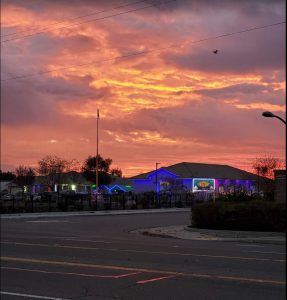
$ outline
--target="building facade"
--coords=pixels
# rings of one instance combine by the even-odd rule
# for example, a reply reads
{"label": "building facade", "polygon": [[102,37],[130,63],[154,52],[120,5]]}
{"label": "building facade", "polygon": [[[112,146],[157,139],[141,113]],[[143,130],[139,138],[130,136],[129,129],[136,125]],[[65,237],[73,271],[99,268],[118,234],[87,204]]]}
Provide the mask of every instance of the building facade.
{"label": "building facade", "polygon": [[286,170],[275,170],[274,175],[275,173],[275,201],[278,202],[285,203],[286,201]]}
{"label": "building facade", "polygon": [[244,192],[250,194],[257,192],[258,182],[263,179],[254,174],[226,165],[181,162],[183,163],[180,163],[142,174],[130,178],[135,193],[150,192],[170,192],[174,193],[181,192],[190,192],[194,193],[199,192],[206,192],[218,194],[224,194],[236,192]]}

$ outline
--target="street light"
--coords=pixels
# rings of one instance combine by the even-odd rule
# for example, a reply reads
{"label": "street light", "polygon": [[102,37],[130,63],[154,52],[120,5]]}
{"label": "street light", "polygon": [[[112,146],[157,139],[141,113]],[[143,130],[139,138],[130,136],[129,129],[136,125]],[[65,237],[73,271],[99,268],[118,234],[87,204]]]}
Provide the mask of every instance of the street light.
{"label": "street light", "polygon": [[157,174],[158,166],[160,163],[156,162],[156,175],[155,173],[156,177],[156,193],[157,203],[158,201],[158,178]]}
{"label": "street light", "polygon": [[273,114],[272,112],[266,111],[262,113],[262,116],[267,117],[274,117],[280,120],[286,125],[286,121],[282,119],[282,118],[278,116]]}

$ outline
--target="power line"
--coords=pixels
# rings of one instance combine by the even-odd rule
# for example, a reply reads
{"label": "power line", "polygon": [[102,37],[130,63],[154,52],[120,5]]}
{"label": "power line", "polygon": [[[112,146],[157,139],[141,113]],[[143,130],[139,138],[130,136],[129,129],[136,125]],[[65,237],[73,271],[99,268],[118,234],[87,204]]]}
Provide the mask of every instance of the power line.
{"label": "power line", "polygon": [[48,30],[49,29],[51,30],[50,26],[58,25],[64,23],[68,21],[72,21],[83,18],[98,14],[121,8],[132,5],[148,1],[146,0],[142,0],[138,1],[125,4],[115,7],[108,9],[103,10],[101,11],[97,11],[84,15],[79,16],[74,18],[70,18],[63,21],[54,22],[48,26],[47,26],[40,28],[33,27],[24,29],[25,30],[18,31],[0,36],[1,38],[4,37],[8,36],[15,35],[29,31],[37,30],[41,30],[41,32],[46,29]]}
{"label": "power line", "polygon": [[[126,11],[98,18],[84,21],[75,23],[57,28],[45,31],[40,31],[25,35],[19,37],[9,38],[11,39],[2,40],[1,43],[9,42],[15,40],[21,39],[23,38],[27,38],[35,35],[42,34],[48,31],[55,30],[59,30],[75,26],[80,25],[86,23],[93,22],[97,21],[102,20],[113,17],[126,14],[131,12],[135,12],[141,10],[152,7],[154,7],[154,5],[149,5],[139,8],[133,9]],[[177,0],[172,0],[165,2],[165,4],[170,3],[175,1]]]}
{"label": "power line", "polygon": [[[5,81],[19,79],[41,75],[57,71],[78,67],[78,68],[94,64],[102,63],[114,60],[125,59],[130,57],[137,56],[154,52],[166,50],[172,48],[182,47],[185,44],[172,44],[172,45],[165,47],[140,51],[135,52],[124,55],[117,56],[110,58],[98,61],[90,61],[92,62],[76,65],[71,65],[67,67],[63,67],[45,71],[29,74],[11,77],[6,79],[1,80],[2,82]],[[215,36],[208,37],[193,41],[187,42],[186,41],[185,45],[192,44],[200,43],[205,41],[212,40],[244,33],[253,31],[263,29],[270,27],[281,25],[286,23],[286,21],[281,21],[283,22],[279,22],[271,24],[254,27],[242,30],[229,33],[222,34]]]}

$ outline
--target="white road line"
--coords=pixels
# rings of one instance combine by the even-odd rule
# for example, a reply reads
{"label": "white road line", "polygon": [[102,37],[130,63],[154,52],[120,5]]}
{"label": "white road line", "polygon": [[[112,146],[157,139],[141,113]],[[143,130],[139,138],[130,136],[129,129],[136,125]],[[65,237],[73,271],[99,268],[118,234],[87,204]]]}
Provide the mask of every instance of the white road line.
{"label": "white road line", "polygon": [[34,295],[28,294],[17,293],[9,292],[0,291],[0,294],[7,295],[22,297],[29,298],[43,299],[56,300],[69,300],[67,299],[61,298],[57,298],[45,296]]}
{"label": "white road line", "polygon": [[283,252],[279,252],[265,251],[243,251],[246,252],[251,253],[255,253],[270,254],[276,254],[281,255],[285,255],[287,254]]}
{"label": "white road line", "polygon": [[33,220],[31,221],[25,221],[28,223],[73,223],[75,222],[71,222],[68,220]]}
{"label": "white road line", "polygon": [[260,245],[256,245],[258,244],[254,245],[256,244],[236,244],[236,246],[247,247],[256,247],[263,248],[266,246]]}
{"label": "white road line", "polygon": [[111,244],[113,242],[110,242],[102,240],[85,240],[74,238],[64,238],[61,240],[71,241],[84,242],[99,243]]}

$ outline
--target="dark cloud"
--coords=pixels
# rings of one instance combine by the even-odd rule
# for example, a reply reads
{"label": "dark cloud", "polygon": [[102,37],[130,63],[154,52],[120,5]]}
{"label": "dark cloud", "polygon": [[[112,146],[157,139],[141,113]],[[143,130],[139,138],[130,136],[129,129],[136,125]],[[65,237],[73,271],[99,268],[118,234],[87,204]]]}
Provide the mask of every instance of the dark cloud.
{"label": "dark cloud", "polygon": [[9,81],[3,81],[1,89],[1,122],[4,124],[20,126],[24,124],[55,124],[61,116],[57,110],[57,105],[59,101],[83,101],[83,104],[88,98],[97,99],[102,99],[111,94],[109,88],[105,88],[95,89],[88,86],[89,78],[79,78],[70,81],[62,79],[38,77],[20,80],[15,83],[13,80]]}
{"label": "dark cloud", "polygon": [[272,91],[272,88],[269,86],[265,86],[257,84],[245,83],[241,84],[239,84],[231,85],[226,87],[220,88],[205,89],[195,90],[194,92],[204,95],[210,95],[219,97],[224,96],[230,96],[236,94],[247,94],[245,93],[252,94],[256,94],[261,93],[264,91]]}
{"label": "dark cloud", "polygon": [[203,99],[209,98],[210,99],[217,99],[223,102],[225,100],[236,99],[239,101],[240,98],[240,103],[254,103],[254,102],[275,104],[279,105],[283,105],[285,97],[282,90],[274,90],[271,85],[267,86],[261,84],[257,84],[243,83],[244,84],[239,84],[227,86],[228,87],[219,88],[201,89],[195,90],[192,92],[202,95]]}
{"label": "dark cloud", "polygon": [[[222,73],[238,74],[251,73],[268,70],[272,71],[277,69],[281,70],[285,68],[286,56],[285,52],[286,48],[285,43],[285,27],[282,25],[275,28],[239,35],[236,37],[224,38],[220,40],[205,42],[190,48],[189,52],[176,54],[171,52],[162,56],[166,63],[175,65],[180,68],[203,72],[213,73],[217,72]],[[213,53],[214,49],[219,49],[218,54]]]}

